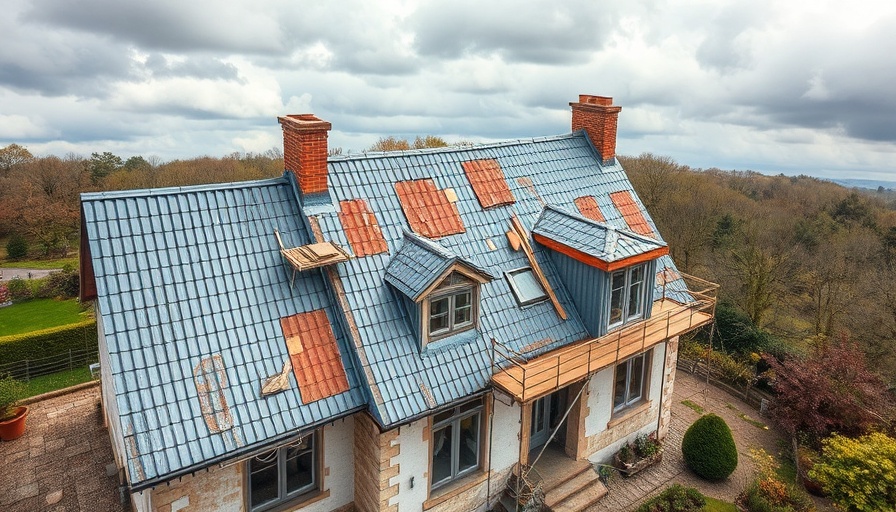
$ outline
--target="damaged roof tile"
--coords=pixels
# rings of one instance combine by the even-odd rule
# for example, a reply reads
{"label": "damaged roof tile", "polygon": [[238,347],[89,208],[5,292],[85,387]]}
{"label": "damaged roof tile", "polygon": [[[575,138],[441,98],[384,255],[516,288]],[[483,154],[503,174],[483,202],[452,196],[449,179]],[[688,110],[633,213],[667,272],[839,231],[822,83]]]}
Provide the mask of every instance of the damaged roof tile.
{"label": "damaged roof tile", "polygon": [[338,215],[353,252],[358,257],[383,253],[389,251],[380,227],[374,214],[370,209],[366,201],[362,199],[340,200],[340,210]]}
{"label": "damaged roof tile", "polygon": [[636,233],[647,236],[656,237],[656,235],[629,191],[624,190],[617,192],[611,193],[610,197],[613,203],[628,225],[630,229]]}
{"label": "damaged roof tile", "polygon": [[605,222],[605,219],[594,196],[582,196],[575,199],[574,202],[580,213],[585,217],[598,222]]}
{"label": "damaged roof tile", "polygon": [[334,334],[324,309],[319,309],[310,312],[300,313],[280,319],[281,325],[290,357],[294,374],[299,385],[302,402],[306,404],[347,391],[349,386]]}
{"label": "damaged roof tile", "polygon": [[412,230],[417,233],[428,238],[436,238],[465,232],[465,228],[455,205],[449,201],[444,191],[437,189],[432,179],[422,179],[395,182],[394,186],[402,209]]}
{"label": "damaged roof tile", "polygon": [[513,204],[515,199],[507,184],[505,177],[498,162],[492,159],[466,161],[462,163],[466,176],[483,208],[488,208],[501,205]]}

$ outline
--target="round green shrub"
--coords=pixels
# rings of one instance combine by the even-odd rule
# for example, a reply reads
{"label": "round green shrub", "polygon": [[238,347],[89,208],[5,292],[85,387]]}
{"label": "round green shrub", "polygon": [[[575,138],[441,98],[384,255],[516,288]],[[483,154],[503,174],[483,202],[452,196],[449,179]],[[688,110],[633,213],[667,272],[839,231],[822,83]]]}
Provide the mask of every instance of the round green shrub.
{"label": "round green shrub", "polygon": [[738,452],[729,427],[722,418],[714,414],[708,414],[695,421],[685,433],[682,444],[683,457],[688,467],[695,473],[705,479],[714,481],[726,479],[738,465]]}
{"label": "round green shrub", "polygon": [[9,237],[6,247],[8,258],[14,260],[25,258],[28,253],[28,244],[24,237],[16,233],[15,233]]}
{"label": "round green shrub", "polygon": [[698,512],[703,510],[706,503],[704,496],[697,490],[689,487],[685,487],[678,484],[674,484],[657,496],[643,504],[637,509],[637,512]]}

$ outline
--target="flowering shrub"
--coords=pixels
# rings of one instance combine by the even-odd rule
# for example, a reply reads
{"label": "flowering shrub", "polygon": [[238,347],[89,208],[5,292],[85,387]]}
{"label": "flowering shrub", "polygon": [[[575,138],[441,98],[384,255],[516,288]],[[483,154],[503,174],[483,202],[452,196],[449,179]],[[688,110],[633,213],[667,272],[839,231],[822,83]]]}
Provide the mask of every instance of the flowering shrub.
{"label": "flowering shrub", "polygon": [[829,494],[831,499],[845,510],[857,512],[891,510],[896,502],[896,440],[881,433],[872,433],[856,439],[835,435],[823,441],[822,456],[809,473],[810,477],[818,481]]}
{"label": "flowering shrub", "polygon": [[815,510],[815,506],[809,497],[794,486],[782,482],[777,475],[778,464],[773,457],[761,449],[757,450],[751,449],[750,455],[756,469],[754,479],[741,494],[737,497],[736,502],[749,512],[810,512]]}
{"label": "flowering shrub", "polygon": [[11,301],[11,295],[9,291],[8,286],[4,284],[0,284],[0,305],[4,304]]}

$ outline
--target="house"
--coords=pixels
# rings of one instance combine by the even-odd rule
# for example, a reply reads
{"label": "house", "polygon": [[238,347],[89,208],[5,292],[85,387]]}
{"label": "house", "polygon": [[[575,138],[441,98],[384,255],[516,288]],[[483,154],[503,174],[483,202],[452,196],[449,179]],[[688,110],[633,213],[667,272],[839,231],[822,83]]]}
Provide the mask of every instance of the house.
{"label": "house", "polygon": [[136,510],[288,510],[431,511],[486,510],[499,500],[511,474],[526,474],[547,445],[567,461],[607,461],[623,443],[648,432],[663,438],[668,430],[678,336],[713,320],[715,285],[678,273],[659,234],[615,157],[618,108],[610,98],[584,95],[572,104],[571,134],[474,146],[327,157],[328,123],[312,115],[281,116],[286,172],[282,178],[251,182],[82,195],[82,294],[96,299],[101,356],[103,405],[123,483]]}

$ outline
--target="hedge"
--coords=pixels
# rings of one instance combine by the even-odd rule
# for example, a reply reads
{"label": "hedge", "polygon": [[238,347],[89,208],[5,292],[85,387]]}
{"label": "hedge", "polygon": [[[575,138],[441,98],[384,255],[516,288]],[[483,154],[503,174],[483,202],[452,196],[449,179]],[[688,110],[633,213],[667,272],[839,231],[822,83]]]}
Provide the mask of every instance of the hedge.
{"label": "hedge", "polygon": [[26,333],[0,337],[0,364],[12,363],[28,359],[37,359],[66,353],[70,350],[94,349],[98,347],[97,327],[94,318],[82,322]]}

